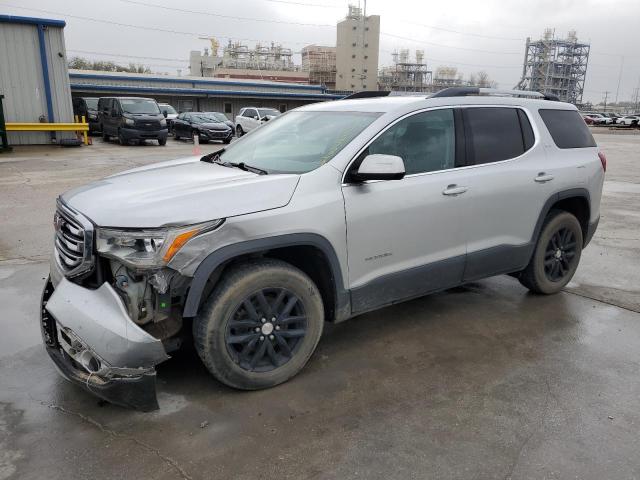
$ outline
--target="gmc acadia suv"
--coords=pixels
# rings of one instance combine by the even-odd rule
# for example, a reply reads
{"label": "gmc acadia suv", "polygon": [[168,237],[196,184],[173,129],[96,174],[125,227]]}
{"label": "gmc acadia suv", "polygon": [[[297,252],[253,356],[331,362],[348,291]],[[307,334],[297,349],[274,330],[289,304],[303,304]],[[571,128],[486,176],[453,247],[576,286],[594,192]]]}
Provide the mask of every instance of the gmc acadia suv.
{"label": "gmc acadia suv", "polygon": [[202,158],[189,158],[137,168],[70,191],[60,196],[55,217],[55,244],[49,280],[42,295],[42,334],[49,354],[65,377],[110,402],[146,410],[157,408],[154,367],[185,342],[193,342],[202,361],[217,380],[238,389],[261,389],[282,383],[301,370],[317,347],[325,321],[338,322],[377,308],[494,275],[509,273],[534,293],[553,294],[563,289],[575,272],[582,252],[597,228],[606,160],[574,106],[528,92],[500,92],[458,87],[428,97],[360,98],[308,105],[286,113],[225,149]]}

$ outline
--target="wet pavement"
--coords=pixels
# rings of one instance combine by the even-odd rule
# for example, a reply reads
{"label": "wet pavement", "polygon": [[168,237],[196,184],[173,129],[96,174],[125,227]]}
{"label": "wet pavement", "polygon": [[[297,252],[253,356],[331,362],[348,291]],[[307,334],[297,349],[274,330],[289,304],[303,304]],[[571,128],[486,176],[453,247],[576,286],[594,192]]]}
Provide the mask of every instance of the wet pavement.
{"label": "wet pavement", "polygon": [[[122,147],[97,144],[81,149],[28,148],[0,158],[0,303],[0,463],[0,479],[152,478],[156,479],[263,478],[382,478],[542,478],[627,479],[640,477],[640,383],[637,376],[640,363],[640,136],[596,135],[596,139],[607,154],[609,162],[600,226],[591,245],[585,250],[577,275],[565,292],[549,297],[531,295],[510,277],[497,277],[371,313],[338,325],[329,325],[310,364],[289,383],[262,392],[238,392],[223,386],[211,378],[191,350],[182,353],[160,366],[158,375],[160,411],[143,414],[104,404],[61,379],[40,345],[37,315],[40,292],[46,274],[55,196],[63,190],[116,171],[159,160],[190,154],[192,145],[170,141],[167,147]],[[204,145],[206,152],[220,147]]]}

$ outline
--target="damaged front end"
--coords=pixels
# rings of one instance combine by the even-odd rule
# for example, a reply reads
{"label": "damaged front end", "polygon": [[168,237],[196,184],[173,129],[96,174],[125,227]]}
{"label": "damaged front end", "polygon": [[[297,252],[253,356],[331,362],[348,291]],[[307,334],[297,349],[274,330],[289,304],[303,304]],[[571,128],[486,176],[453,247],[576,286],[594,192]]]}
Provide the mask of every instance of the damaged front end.
{"label": "damaged front end", "polygon": [[97,396],[112,403],[145,411],[157,409],[155,366],[169,358],[168,353],[180,347],[183,328],[182,307],[190,279],[167,267],[168,251],[173,247],[176,252],[193,234],[176,247],[176,238],[195,229],[166,229],[127,231],[95,228],[89,220],[59,201],[55,219],[55,248],[51,263],[50,277],[42,295],[41,322],[43,338],[48,353],[63,376]]}

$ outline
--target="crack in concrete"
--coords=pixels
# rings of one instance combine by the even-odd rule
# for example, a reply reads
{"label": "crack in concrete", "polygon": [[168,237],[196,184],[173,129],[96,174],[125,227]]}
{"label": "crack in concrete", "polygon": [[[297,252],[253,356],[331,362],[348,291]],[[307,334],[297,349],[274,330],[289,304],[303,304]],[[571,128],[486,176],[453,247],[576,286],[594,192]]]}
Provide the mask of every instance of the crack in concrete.
{"label": "crack in concrete", "polygon": [[563,289],[562,292],[585,298],[599,302],[605,304],[612,306],[628,311],[636,313],[640,313],[640,310],[636,309],[616,303],[592,296],[573,290],[567,289]]}
{"label": "crack in concrete", "polygon": [[551,399],[556,397],[552,393],[548,378],[545,378],[545,384],[547,388],[547,393],[545,397],[545,404],[539,419],[537,427],[533,428],[522,443],[519,449],[514,461],[505,477],[505,480],[510,480],[513,478],[513,474],[520,460],[525,449],[535,434],[539,432],[544,426]]}
{"label": "crack in concrete", "polygon": [[84,414],[70,410],[62,406],[42,401],[41,404],[42,405],[65,414],[74,416],[91,425],[97,428],[104,433],[117,438],[123,438],[133,442],[156,456],[175,469],[184,480],[193,480],[193,478],[180,466],[176,460],[164,454],[158,449],[130,435],[120,433],[106,427],[96,420]]}

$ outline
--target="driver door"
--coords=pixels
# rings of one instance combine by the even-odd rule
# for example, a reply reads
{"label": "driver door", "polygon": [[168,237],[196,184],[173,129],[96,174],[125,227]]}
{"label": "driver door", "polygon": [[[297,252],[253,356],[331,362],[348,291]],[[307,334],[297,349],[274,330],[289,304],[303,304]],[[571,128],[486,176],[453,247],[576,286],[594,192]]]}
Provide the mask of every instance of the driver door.
{"label": "driver door", "polygon": [[359,313],[388,304],[459,284],[462,280],[466,257],[465,227],[469,210],[465,190],[467,183],[465,169],[456,168],[462,163],[462,152],[456,152],[456,116],[453,109],[439,109],[413,114],[398,121],[376,138],[355,161],[352,168],[356,168],[365,156],[371,154],[386,154],[399,156],[404,160],[406,175],[400,180],[352,182],[348,172],[343,188],[346,215],[349,279],[354,313]]}

